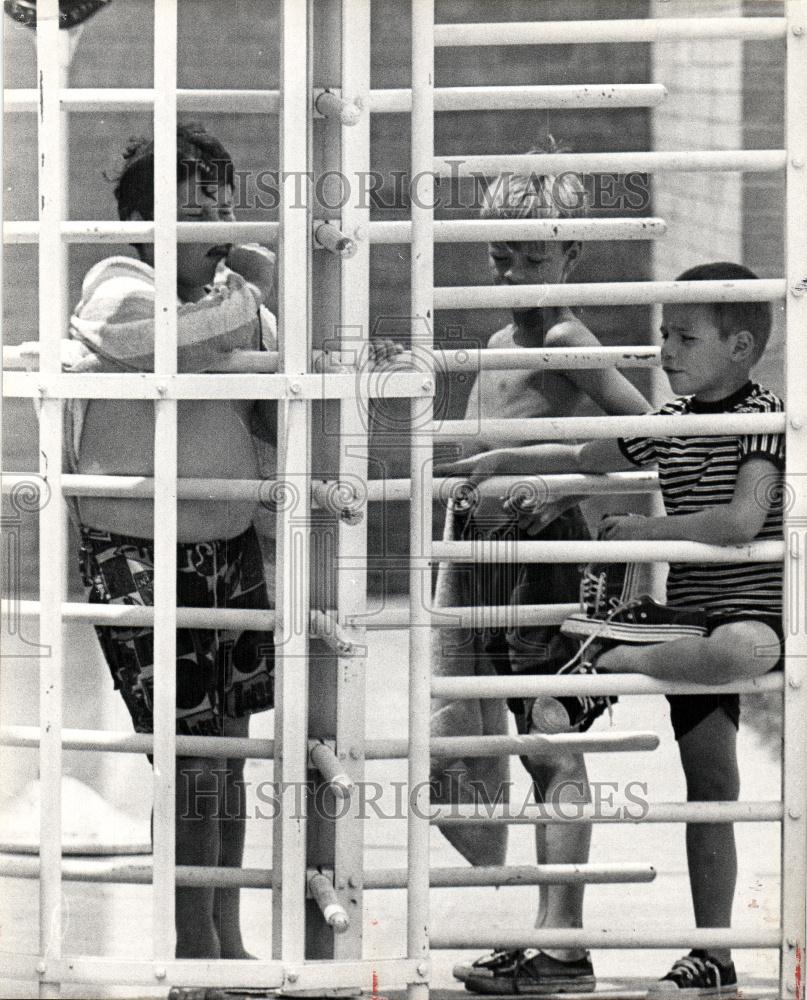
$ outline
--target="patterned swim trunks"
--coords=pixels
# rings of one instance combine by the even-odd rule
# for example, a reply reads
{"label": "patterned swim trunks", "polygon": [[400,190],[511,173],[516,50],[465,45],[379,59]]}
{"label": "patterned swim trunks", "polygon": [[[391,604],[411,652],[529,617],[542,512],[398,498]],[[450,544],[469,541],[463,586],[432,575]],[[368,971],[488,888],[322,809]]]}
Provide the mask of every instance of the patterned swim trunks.
{"label": "patterned swim trunks", "polygon": [[[176,633],[176,731],[187,735],[222,735],[224,717],[237,718],[273,707],[274,644],[272,632],[180,628]],[[187,607],[268,609],[261,548],[252,525],[240,536],[225,540],[177,545],[177,605]],[[154,541],[84,528],[82,532],[81,568],[90,603],[153,606]],[[153,733],[154,644],[152,627],[95,627],[116,688],[121,691],[137,732]]]}

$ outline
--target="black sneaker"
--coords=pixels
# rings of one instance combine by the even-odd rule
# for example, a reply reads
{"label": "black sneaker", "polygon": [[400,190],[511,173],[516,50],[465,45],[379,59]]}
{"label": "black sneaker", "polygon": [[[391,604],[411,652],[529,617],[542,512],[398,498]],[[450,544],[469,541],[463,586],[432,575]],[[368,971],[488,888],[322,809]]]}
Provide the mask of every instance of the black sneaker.
{"label": "black sneaker", "polygon": [[586,617],[601,619],[606,617],[613,611],[630,603],[637,598],[639,565],[634,563],[588,563],[583,570],[580,586],[580,614]]}
{"label": "black sneaker", "polygon": [[647,994],[648,998],[660,997],[664,998],[675,997],[695,998],[706,997],[718,997],[733,998],[738,997],[736,972],[733,962],[722,965],[702,950],[693,950],[689,954],[676,961],[668,974],[650,987]]}
{"label": "black sneaker", "polygon": [[562,623],[561,630],[563,634],[580,638],[594,636],[598,639],[610,640],[618,644],[629,643],[649,645],[686,638],[703,637],[709,632],[705,613],[698,609],[677,608],[659,604],[647,595],[620,607],[615,607],[607,614],[594,617],[581,613],[573,614]]}
{"label": "black sneaker", "polygon": [[[538,733],[548,735],[572,732],[585,732],[597,718],[606,711],[610,711],[617,699],[613,696],[540,696],[534,699],[530,711],[529,733]],[[570,675],[579,674],[594,674],[596,670],[591,662],[580,662],[575,665],[559,672]]]}
{"label": "black sneaker", "polygon": [[595,980],[592,964],[588,953],[581,959],[569,962],[556,959],[537,949],[497,950],[491,955],[479,959],[469,966],[463,965],[455,966],[453,972],[454,977],[464,983],[468,991],[488,995],[512,995],[543,996],[561,993],[594,992]]}

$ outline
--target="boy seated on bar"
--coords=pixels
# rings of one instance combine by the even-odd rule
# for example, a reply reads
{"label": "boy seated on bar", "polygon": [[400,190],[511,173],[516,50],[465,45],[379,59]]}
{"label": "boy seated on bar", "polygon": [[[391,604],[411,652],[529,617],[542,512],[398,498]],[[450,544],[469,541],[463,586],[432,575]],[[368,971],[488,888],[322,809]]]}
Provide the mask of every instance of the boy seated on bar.
{"label": "boy seated on bar", "polygon": [[[609,414],[636,415],[651,410],[644,396],[615,368],[561,370],[524,368],[504,371],[480,370],[465,409],[467,418],[521,418],[571,416],[588,397]],[[469,965],[456,966],[453,973],[469,990],[481,993],[544,993],[559,990],[594,990],[593,964],[584,948],[540,950],[499,949]],[[537,626],[519,624],[516,607],[513,627],[485,629],[480,642],[456,652],[445,639],[437,654],[437,670],[449,670],[454,658],[463,672],[552,673],[573,654],[573,643],[561,636],[557,625]],[[578,599],[580,578],[577,566],[565,564],[523,565],[516,563],[464,565],[455,571],[466,602],[478,606],[568,603]],[[519,220],[586,216],[589,207],[582,178],[568,171],[555,175],[501,175],[489,188],[482,212],[484,219]],[[481,498],[473,510],[448,509],[449,528],[454,536],[469,539],[587,539],[591,537],[575,496],[544,505],[542,521],[521,532],[512,513],[504,513],[499,499]],[[497,242],[489,244],[490,265],[496,285],[539,285],[567,282],[583,251],[580,242],[539,241]],[[512,322],[491,336],[488,348],[600,347],[599,339],[567,308],[533,306],[512,309]],[[589,795],[584,755],[553,747],[547,752],[522,758],[538,800],[554,804],[560,796],[586,802]],[[538,864],[574,864],[587,862],[591,833],[590,824],[537,825],[536,850]],[[540,885],[536,926],[543,928],[582,927],[584,884]],[[498,796],[507,773],[495,761],[435,762],[432,777],[448,799],[463,794],[451,772],[463,771],[463,784],[473,787],[479,774]],[[506,844],[493,845],[491,826],[446,827],[442,831],[473,864],[503,863],[494,857],[494,847],[503,854]],[[459,735],[472,729],[468,703],[438,702],[433,706],[432,735]],[[543,721],[534,717],[535,699],[508,699],[519,733],[543,731]],[[483,733],[507,731],[506,711],[486,701],[479,706]],[[586,730],[608,704],[600,698],[579,727]],[[562,152],[548,136],[547,148],[532,152]],[[443,604],[457,603],[456,596],[449,595]],[[491,718],[498,709],[503,718]]]}
{"label": "boy seated on bar", "polygon": [[[274,292],[274,253],[258,245],[178,243],[177,258],[178,371],[207,371],[234,349],[276,349],[274,316],[267,309]],[[273,633],[180,627],[176,641],[177,733],[209,736],[248,736],[249,714],[273,707]],[[177,606],[269,609],[263,555],[253,522],[257,505],[250,500],[178,500],[177,505]],[[101,261],[88,272],[70,324],[70,338],[79,343],[81,359],[67,367],[71,371],[153,371],[155,287],[153,244],[136,244],[138,259],[118,255]],[[91,603],[153,606],[154,535],[152,499],[95,495],[78,498],[70,507],[81,536],[81,568]],[[238,867],[242,864],[245,829],[243,759],[176,758],[176,864]],[[181,400],[178,405],[178,477],[253,480],[276,471],[259,465],[258,439],[264,439],[263,455],[273,467],[276,404],[237,400]],[[68,400],[65,425],[66,471],[84,474],[154,476],[154,407],[151,400]],[[198,123],[177,126],[177,200],[179,221],[233,221],[233,162],[225,147]],[[239,888],[176,888],[176,957],[249,959],[242,942],[239,917]],[[154,643],[153,627],[96,627],[96,631],[116,688],[120,690],[137,732],[153,733]],[[154,146],[147,138],[131,141],[114,191],[121,220],[153,220]]]}
{"label": "boy seated on bar", "polygon": [[[609,589],[599,588],[582,612],[563,623],[563,632],[582,641],[573,671],[610,671],[713,685],[760,676],[782,665],[782,566],[780,562],[670,563],[666,607],[644,597],[634,601],[609,600]],[[740,436],[706,435],[597,440],[580,445],[548,444],[493,451],[464,465],[477,476],[498,473],[606,472],[656,464],[667,517],[613,516],[604,518],[600,538],[611,540],[683,540],[726,546],[781,539],[783,529],[782,486],[784,435],[757,433]],[[664,415],[714,414],[716,430],[722,414],[783,412],[782,400],[749,379],[750,371],[763,355],[772,325],[769,302],[725,302],[710,304],[672,304],[663,306],[661,362],[676,398],[656,411]],[[740,710],[738,693],[668,697],[690,802],[735,801],[740,793],[736,743]],[[729,928],[737,873],[736,849],[732,823],[687,824],[686,840],[690,882],[696,922],[699,928]],[[670,972],[651,988],[649,995],[689,997],[736,995],[736,975],[729,948],[695,949],[674,964]],[[757,276],[741,265],[720,262],[695,267],[678,276],[680,281],[753,279]]]}

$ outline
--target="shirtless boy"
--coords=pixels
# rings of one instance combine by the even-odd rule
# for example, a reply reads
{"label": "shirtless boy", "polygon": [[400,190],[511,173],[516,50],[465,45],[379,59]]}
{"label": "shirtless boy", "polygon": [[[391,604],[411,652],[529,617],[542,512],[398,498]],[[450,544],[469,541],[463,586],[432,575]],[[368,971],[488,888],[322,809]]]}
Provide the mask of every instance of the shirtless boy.
{"label": "shirtless boy", "polygon": [[[205,371],[230,350],[274,347],[273,318],[265,308],[273,290],[274,254],[262,247],[180,243],[177,248],[179,371]],[[185,734],[247,736],[250,713],[273,706],[273,649],[271,633],[181,629],[177,631],[177,732]],[[177,504],[178,560],[177,601],[180,606],[268,608],[262,556],[253,524],[253,502],[179,500]],[[82,299],[71,318],[70,334],[85,350],[71,371],[153,370],[154,324],[154,246],[137,245],[138,258],[113,256],[94,266],[83,281]],[[80,497],[74,508],[81,531],[81,565],[91,602],[153,605],[153,505],[149,499]],[[245,827],[242,798],[243,759],[182,758],[177,759],[176,858],[178,865],[241,866]],[[260,425],[271,439],[275,406],[244,401],[181,400],[178,409],[178,477],[254,480],[260,474],[252,432]],[[154,413],[151,401],[94,399],[68,401],[66,425],[67,469],[84,474],[154,476]],[[199,124],[177,129],[178,218],[182,221],[233,220],[233,163],[225,148]],[[247,958],[239,926],[239,889],[176,888],[176,957]],[[153,732],[153,629],[98,627],[97,632],[106,660],[138,732]],[[153,219],[153,144],[144,138],[129,145],[115,191],[120,218],[127,220]]]}
{"label": "shirtless boy", "polygon": [[[609,414],[640,414],[650,410],[646,399],[616,369],[576,370],[481,371],[470,393],[467,417],[512,419],[572,415],[587,396]],[[538,950],[499,950],[469,966],[456,966],[454,973],[472,992],[493,993],[541,994],[557,989],[594,990],[594,972],[587,952],[578,949]],[[475,605],[571,602],[579,596],[579,575],[576,567],[562,564],[524,566],[512,565],[479,565],[474,570]],[[492,188],[482,215],[489,218],[538,218],[585,214],[585,192],[580,178],[566,172],[562,175],[501,178]],[[566,282],[581,254],[580,242],[491,242],[488,252],[496,285],[539,285]],[[568,659],[570,646],[556,627],[488,630],[483,649],[499,672],[550,673]],[[490,348],[597,347],[600,342],[568,308],[513,308],[513,322],[491,336]],[[555,752],[523,759],[539,801],[556,802],[561,791],[575,789],[576,802],[588,798],[587,774],[583,754]],[[536,826],[537,863],[581,863],[587,861],[591,832],[587,824]],[[542,885],[536,927],[548,928],[582,927],[583,885]],[[513,519],[503,518],[500,500],[480,501],[464,528],[464,537],[520,537]],[[572,505],[531,535],[543,539],[577,539],[590,537],[579,507]],[[532,700],[512,699],[509,703],[520,733],[535,731]],[[604,701],[583,720],[569,701],[570,724],[580,731],[588,727],[605,706]],[[511,471],[502,464],[495,472],[503,476]],[[475,439],[474,446],[479,451],[485,446]]]}

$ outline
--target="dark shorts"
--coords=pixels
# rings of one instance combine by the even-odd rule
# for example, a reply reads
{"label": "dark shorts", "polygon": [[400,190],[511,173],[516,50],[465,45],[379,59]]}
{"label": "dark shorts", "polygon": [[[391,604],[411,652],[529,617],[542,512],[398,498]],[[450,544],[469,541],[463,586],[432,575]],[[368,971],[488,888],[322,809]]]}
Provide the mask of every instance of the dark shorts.
{"label": "dark shorts", "polygon": [[[272,632],[180,628],[176,634],[176,732],[191,735],[222,735],[224,717],[237,718],[273,707],[274,642]],[[252,609],[268,609],[261,549],[253,526],[236,538],[212,542],[182,543],[177,546],[177,606]],[[91,603],[153,606],[154,541],[82,528],[81,568]],[[153,733],[154,637],[153,627],[97,627],[96,631],[115,685],[121,692],[137,732]]]}
{"label": "dark shorts", "polygon": [[[740,695],[736,693],[701,695],[668,695],[672,726],[677,741],[685,736],[714,711],[721,709],[727,714],[735,728],[739,728],[740,712]],[[780,657],[773,670],[782,669],[783,662],[782,653],[784,639],[781,616],[746,613],[710,616],[709,623],[710,633],[721,625],[736,621],[748,620],[759,621],[770,626],[779,638]]]}
{"label": "dark shorts", "polygon": [[[477,564],[474,568],[475,603],[480,606],[573,603],[579,601],[581,567],[575,564],[562,563],[522,564],[511,562],[502,564]],[[483,646],[497,673],[508,675],[516,674],[541,675],[554,674],[574,656],[580,643],[561,634],[559,625],[524,625],[508,629],[500,628],[484,630]],[[517,541],[557,541],[590,539],[590,533],[579,507],[575,506],[558,516],[538,534],[530,537],[514,522],[492,532],[469,517],[462,527],[462,538],[468,540],[486,538]],[[507,701],[520,732],[526,732],[532,699],[512,698]],[[584,729],[595,720],[593,716]]]}

